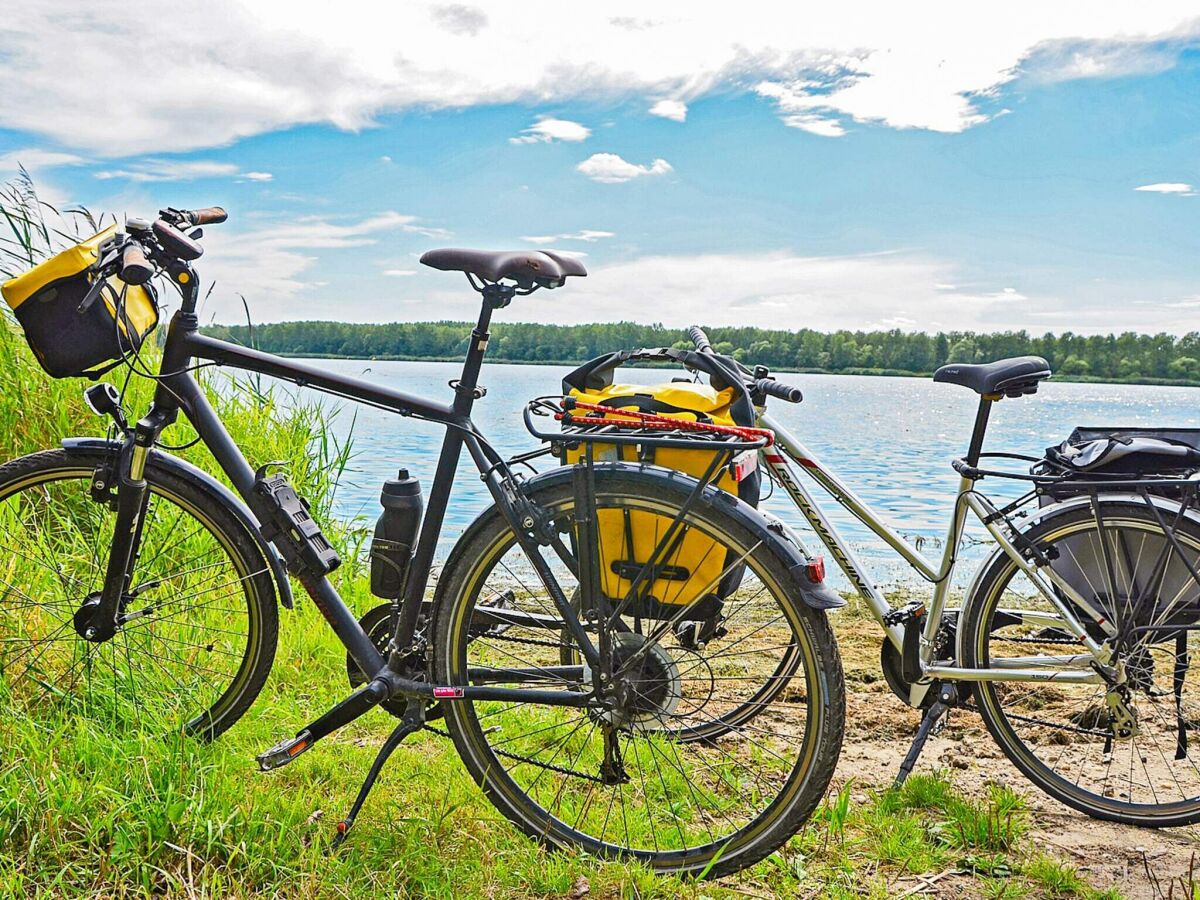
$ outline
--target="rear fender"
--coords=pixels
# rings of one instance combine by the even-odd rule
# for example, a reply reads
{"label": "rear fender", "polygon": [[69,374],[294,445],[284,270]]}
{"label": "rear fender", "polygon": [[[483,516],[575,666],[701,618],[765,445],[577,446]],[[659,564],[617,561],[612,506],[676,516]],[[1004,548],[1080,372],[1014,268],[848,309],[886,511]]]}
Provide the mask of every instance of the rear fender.
{"label": "rear fender", "polygon": [[[285,565],[273,546],[262,537],[259,524],[250,509],[233,491],[209,474],[183,459],[156,449],[151,449],[148,465],[158,465],[208,494],[214,502],[228,508],[262,552],[270,567],[277,587],[279,599],[284,607],[290,609],[294,608],[294,600]],[[62,441],[63,448],[69,452],[106,452],[119,453],[123,445],[119,441],[96,438],[67,438]]]}

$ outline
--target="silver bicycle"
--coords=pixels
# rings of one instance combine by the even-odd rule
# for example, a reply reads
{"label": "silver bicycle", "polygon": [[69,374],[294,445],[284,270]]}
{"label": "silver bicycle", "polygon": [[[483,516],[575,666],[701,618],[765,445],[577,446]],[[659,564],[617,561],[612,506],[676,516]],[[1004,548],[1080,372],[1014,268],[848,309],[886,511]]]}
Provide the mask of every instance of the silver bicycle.
{"label": "silver bicycle", "polygon": [[[760,426],[774,433],[774,442],[758,452],[763,471],[788,496],[882,627],[882,671],[896,696],[925,715],[896,781],[908,776],[929,734],[953,708],[971,704],[1011,762],[1044,792],[1094,817],[1143,826],[1175,826],[1200,821],[1200,771],[1193,739],[1200,724],[1200,676],[1190,664],[1192,636],[1200,626],[1200,514],[1197,503],[1200,433],[1149,432],[1138,453],[1114,453],[1115,463],[1081,471],[1064,462],[982,450],[991,408],[1002,399],[1032,395],[1052,371],[1041,357],[1023,357],[979,365],[951,364],[938,369],[933,380],[971,388],[981,396],[966,456],[952,462],[958,476],[956,500],[940,560],[932,560],[887,524],[809,449],[765,410],[768,397],[799,403],[800,391],[772,379],[768,370],[721,358],[742,374],[753,395]],[[931,588],[928,598],[894,608],[798,474],[802,473],[905,560]],[[996,546],[967,586],[959,606],[951,606],[953,578],[969,514],[979,521]],[[992,501],[979,487],[984,478],[1018,479],[1028,488],[1016,501]],[[693,326],[688,333],[699,351],[715,353],[703,331]]]}

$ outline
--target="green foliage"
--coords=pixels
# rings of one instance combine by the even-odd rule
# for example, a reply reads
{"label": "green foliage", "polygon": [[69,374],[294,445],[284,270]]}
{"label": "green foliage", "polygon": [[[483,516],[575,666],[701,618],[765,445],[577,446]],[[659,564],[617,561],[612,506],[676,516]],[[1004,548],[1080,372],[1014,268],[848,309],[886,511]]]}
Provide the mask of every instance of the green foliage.
{"label": "green foliage", "polygon": [[[761,363],[780,370],[830,371],[851,374],[928,374],[945,362],[979,362],[1027,354],[1044,356],[1060,376],[1104,380],[1200,382],[1200,331],[1178,337],[1166,334],[1077,335],[1070,332],[1034,336],[1024,331],[978,334],[951,332],[932,335],[898,331],[842,331],[824,333],[808,329],[790,331],[743,327],[714,327],[707,330],[716,348],[749,363]],[[306,321],[254,325],[252,334],[246,325],[211,325],[206,330],[210,334],[283,354],[333,357],[454,359],[463,356],[471,325],[463,322],[437,322],[372,324]],[[679,329],[625,322],[576,325],[560,325],[498,321],[494,326],[488,354],[495,360],[550,363],[579,362],[613,350],[640,347],[692,348]]]}

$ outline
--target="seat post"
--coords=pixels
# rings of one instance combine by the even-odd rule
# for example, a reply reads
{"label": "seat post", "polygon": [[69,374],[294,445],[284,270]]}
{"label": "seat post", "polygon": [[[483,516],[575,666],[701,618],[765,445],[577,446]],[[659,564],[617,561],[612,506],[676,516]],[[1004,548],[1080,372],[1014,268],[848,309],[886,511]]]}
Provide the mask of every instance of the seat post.
{"label": "seat post", "polygon": [[972,433],[966,460],[967,464],[974,467],[978,464],[984,438],[988,423],[991,407],[994,402],[1000,399],[1001,395],[997,394],[982,394]]}

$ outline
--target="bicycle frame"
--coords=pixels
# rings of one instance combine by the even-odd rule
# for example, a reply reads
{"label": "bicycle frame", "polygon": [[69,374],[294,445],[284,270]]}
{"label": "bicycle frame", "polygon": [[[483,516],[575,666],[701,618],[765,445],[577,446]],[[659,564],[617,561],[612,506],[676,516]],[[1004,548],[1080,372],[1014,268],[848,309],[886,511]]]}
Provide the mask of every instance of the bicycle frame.
{"label": "bicycle frame", "polygon": [[412,652],[417,623],[461,454],[465,448],[540,578],[590,666],[599,666],[599,654],[541,554],[529,527],[523,524],[522,497],[506,462],[497,454],[471,420],[472,404],[483,395],[478,379],[488,340],[491,313],[511,301],[511,287],[487,284],[478,322],[474,328],[460,378],[451,382],[456,397],[447,405],[199,334],[195,312],[198,282],[191,268],[180,263],[168,272],[180,287],[183,305],[172,319],[164,347],[156,392],[150,412],[138,422],[122,450],[116,528],[97,622],[111,621],[135,564],[146,495],[143,474],[147,458],[160,433],[182,412],[241,496],[249,503],[257,476],[190,373],[197,359],[277,378],[413,418],[429,421],[445,427],[444,437],[403,596],[398,603],[391,653],[385,659],[327,577],[304,574],[297,576],[327,622],[369,680],[383,679],[389,693],[411,698],[520,700],[568,706],[586,706],[588,694],[485,686],[442,687],[400,675],[404,658]]}
{"label": "bicycle frame", "polygon": [[[860,521],[934,586],[919,647],[923,684],[913,687],[922,694],[932,681],[1000,681],[1100,683],[1104,680],[1091,664],[1105,665],[1112,654],[1092,638],[1069,606],[1061,598],[1062,594],[1090,614],[1095,612],[1090,604],[1049,566],[1040,568],[1025,558],[1002,527],[1007,519],[986,497],[975,490],[975,479],[961,472],[954,507],[941,559],[935,563],[893,529],[795,437],[765,411],[759,417],[759,425],[775,432],[775,444],[759,452],[763,461],[859,593],[897,651],[901,646],[903,631],[899,624],[888,625],[886,619],[894,610],[842,535],[838,532],[806,486],[792,472],[790,462],[802,468],[831,498]],[[968,510],[979,520],[1004,553],[1016,564],[1059,615],[1040,617],[1036,624],[1067,628],[1087,652],[1059,657],[1045,656],[1009,659],[996,668],[968,668],[935,660],[936,638],[946,609]],[[991,399],[983,398],[970,454],[978,455]],[[1047,662],[1061,662],[1063,670],[1043,668]],[[1022,613],[1027,621],[1033,621],[1029,613]]]}

